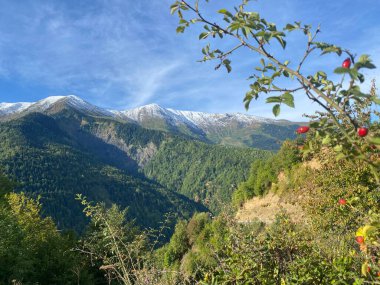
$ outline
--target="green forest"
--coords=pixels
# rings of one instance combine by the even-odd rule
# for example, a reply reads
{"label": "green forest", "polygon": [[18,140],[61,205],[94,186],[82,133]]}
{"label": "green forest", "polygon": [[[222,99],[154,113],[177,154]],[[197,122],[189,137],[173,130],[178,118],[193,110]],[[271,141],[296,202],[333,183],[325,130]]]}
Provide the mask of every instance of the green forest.
{"label": "green forest", "polygon": [[[170,7],[170,13],[179,19],[177,33],[185,33],[193,24],[200,28],[199,40],[206,42],[202,50],[202,62],[211,62],[228,73],[233,72],[233,61],[252,53],[255,64],[243,102],[247,110],[258,99],[264,99],[276,117],[289,108],[295,108],[299,95],[319,108],[313,115],[305,115],[309,122],[271,125],[264,122],[254,133],[241,129],[228,135],[210,131],[210,141],[193,135],[190,130],[170,130],[158,119],[151,128],[94,110],[80,110],[68,104],[57,105],[43,112],[23,112],[0,121],[0,285],[68,285],[72,284],[127,285],[317,285],[321,284],[350,285],[380,284],[380,100],[375,80],[366,79],[366,71],[377,68],[368,54],[359,55],[340,46],[319,41],[321,29],[297,21],[280,26],[268,21],[259,12],[247,10],[249,0],[244,0],[232,10],[222,9],[217,11],[218,19],[206,10],[209,1],[177,0]],[[295,34],[305,40],[299,63],[290,62],[277,48],[287,50],[287,37]],[[309,62],[315,55],[340,64],[332,71],[314,70],[317,66]]]}
{"label": "green forest", "polygon": [[[217,215],[200,211],[189,218],[179,219],[169,240],[163,236],[171,234],[166,230],[170,225],[170,216],[164,217],[158,229],[144,229],[129,215],[129,210],[90,201],[86,196],[77,196],[75,201],[82,212],[77,215],[89,218],[90,222],[81,236],[71,231],[59,231],[50,217],[41,217],[41,201],[11,191],[14,186],[7,178],[1,177],[2,198],[1,217],[1,282],[7,284],[14,280],[26,284],[108,284],[107,282],[126,284],[278,284],[349,284],[365,284],[365,280],[375,280],[377,275],[377,257],[376,245],[359,244],[355,239],[355,231],[369,220],[364,213],[378,213],[380,197],[376,181],[368,167],[347,162],[336,164],[334,152],[316,153],[304,160],[295,142],[286,142],[278,153],[253,163],[248,179],[240,184],[228,209]],[[269,192],[278,194],[284,202],[299,205],[302,210],[302,220],[295,222],[285,209],[278,213],[273,223],[267,224],[255,219],[250,223],[241,223],[234,218],[234,213],[246,199],[259,195],[264,195]],[[277,160],[285,162],[268,174],[268,166]],[[365,229],[368,241],[376,241],[376,232]],[[308,161],[319,161],[318,170],[309,166]],[[280,172],[285,172],[287,179],[279,181],[277,177]],[[362,253],[371,254],[370,266]],[[367,266],[363,275],[363,263]]]}
{"label": "green forest", "polygon": [[163,185],[170,189],[177,189],[178,192],[192,199],[205,205],[213,212],[220,212],[223,206],[231,201],[232,194],[239,183],[243,181],[247,178],[248,170],[252,161],[263,159],[272,155],[272,153],[256,149],[209,145],[195,141],[185,141],[171,140],[164,143],[151,161],[144,167],[144,171],[148,177],[156,180]]}

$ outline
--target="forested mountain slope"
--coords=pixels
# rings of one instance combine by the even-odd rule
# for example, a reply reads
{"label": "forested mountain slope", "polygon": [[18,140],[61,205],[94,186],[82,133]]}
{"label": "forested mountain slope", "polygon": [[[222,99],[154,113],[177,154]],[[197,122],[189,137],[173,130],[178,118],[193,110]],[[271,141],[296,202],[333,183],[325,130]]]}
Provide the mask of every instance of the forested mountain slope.
{"label": "forested mountain slope", "polygon": [[[68,112],[54,118],[41,114],[30,114],[21,118],[0,124],[0,162],[6,173],[19,183],[17,190],[25,192],[34,196],[41,195],[45,214],[53,217],[60,228],[74,228],[78,230],[82,229],[85,221],[80,204],[75,198],[75,194],[81,193],[87,196],[90,200],[102,201],[107,204],[116,203],[124,207],[129,207],[129,215],[137,220],[138,224],[144,226],[156,226],[165,213],[175,213],[181,216],[189,216],[195,211],[204,211],[208,209],[148,179],[138,172],[138,161],[134,160],[132,149],[130,155],[111,144],[106,143],[86,130],[80,123],[86,118],[81,115]],[[132,125],[132,130],[125,125],[120,125],[120,131],[127,137],[129,130],[134,134],[134,138],[124,142],[134,145],[136,149],[140,149],[144,144],[143,137],[149,135],[149,143],[155,142],[156,131],[148,131]]]}
{"label": "forested mountain slope", "polygon": [[166,132],[142,128],[136,124],[118,120],[103,114],[90,112],[76,108],[66,102],[49,105],[43,113],[27,112],[0,123],[0,163],[6,174],[19,183],[16,191],[23,191],[34,197],[41,196],[45,215],[52,216],[59,228],[74,228],[81,231],[85,222],[80,203],[74,199],[77,193],[83,194],[93,201],[102,201],[107,204],[116,203],[123,207],[129,207],[129,216],[137,220],[138,224],[144,227],[155,227],[162,219],[163,215],[169,212],[183,217],[189,217],[196,211],[219,210],[222,202],[228,202],[236,185],[245,179],[251,162],[257,158],[268,156],[269,152],[245,148],[236,148],[211,145],[197,141],[185,136],[179,136]]}
{"label": "forested mountain slope", "polygon": [[145,128],[163,131],[167,133],[179,135],[188,138],[196,139],[202,141],[213,144],[220,144],[234,146],[246,146],[269,150],[278,150],[285,139],[291,139],[295,138],[295,130],[300,124],[284,120],[276,120],[240,113],[215,114],[202,112],[176,110],[162,107],[156,104],[151,104],[129,110],[120,111],[112,110],[107,110],[91,104],[74,95],[67,96],[51,96],[36,102],[0,103],[0,121],[7,120],[24,116],[29,113],[38,112],[51,115],[56,113],[63,109],[68,108],[93,116],[111,118],[126,122],[133,122]]}
{"label": "forested mountain slope", "polygon": [[278,150],[285,139],[294,139],[296,136],[294,130],[300,125],[296,123],[284,120],[274,120],[241,113],[211,114],[202,112],[182,111],[164,108],[156,104],[152,104],[125,111],[114,111],[118,118],[129,120],[135,122],[144,127],[151,129],[156,129],[178,134],[181,134],[214,144],[220,144],[232,146],[253,147],[268,150]]}
{"label": "forested mountain slope", "polygon": [[246,179],[248,174],[251,163],[256,160],[268,157],[272,154],[266,151],[249,148],[241,148],[222,146],[209,145],[201,142],[178,140],[172,139],[164,142],[152,160],[144,167],[144,171],[148,177],[156,180],[170,189],[177,189],[177,191],[207,206],[213,211],[219,212],[223,204],[228,204],[231,200],[232,195],[238,184]]}

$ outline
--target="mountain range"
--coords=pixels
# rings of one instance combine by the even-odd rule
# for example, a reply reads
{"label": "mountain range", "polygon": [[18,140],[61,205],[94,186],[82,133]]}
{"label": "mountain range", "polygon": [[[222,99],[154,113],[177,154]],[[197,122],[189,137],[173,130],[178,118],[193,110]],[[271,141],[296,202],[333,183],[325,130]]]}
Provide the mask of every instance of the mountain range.
{"label": "mountain range", "polygon": [[219,212],[224,203],[228,203],[238,184],[246,179],[252,162],[273,155],[269,150],[276,149],[284,139],[293,137],[296,123],[273,120],[239,114],[214,114],[166,109],[154,104],[126,111],[107,110],[93,105],[75,96],[52,96],[34,103],[0,103],[0,166],[2,171],[18,183],[16,189],[34,197],[40,197],[45,214],[52,217],[61,229],[72,228],[79,232],[83,231],[86,221],[79,202],[74,199],[79,192],[95,202],[101,201],[107,204],[116,203],[123,207],[128,207],[129,216],[143,227],[157,227],[165,215],[172,214],[179,218],[189,218],[194,212],[205,211]]}
{"label": "mountain range", "polygon": [[179,134],[209,143],[237,146],[244,146],[253,147],[270,150],[278,150],[282,142],[288,138],[295,139],[295,130],[299,125],[299,123],[282,120],[276,120],[239,113],[213,114],[201,112],[187,111],[182,111],[161,107],[156,104],[151,104],[125,111],[108,110],[91,104],[74,95],[67,96],[52,96],[36,102],[0,103],[0,120],[5,120],[19,117],[32,112],[41,112],[47,114],[53,114],[65,108],[69,107],[78,111],[83,112],[89,115],[100,116],[117,119],[126,122],[133,122],[145,128],[159,130]]}

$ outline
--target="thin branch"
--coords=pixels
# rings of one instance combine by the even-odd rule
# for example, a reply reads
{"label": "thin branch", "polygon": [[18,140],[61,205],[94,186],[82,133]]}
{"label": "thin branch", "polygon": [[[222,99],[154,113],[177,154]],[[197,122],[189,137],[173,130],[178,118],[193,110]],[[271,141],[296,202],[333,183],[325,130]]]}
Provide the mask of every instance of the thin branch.
{"label": "thin branch", "polygon": [[219,57],[223,59],[227,57],[227,56],[231,54],[236,50],[244,46],[244,44],[242,43],[233,48],[229,51],[225,53],[224,53],[220,56]]}
{"label": "thin branch", "polygon": [[307,58],[316,48],[317,47],[311,47],[312,42],[313,42],[320,31],[320,28],[319,25],[315,32],[314,36],[310,39],[308,41],[307,48],[303,57],[301,61],[298,66],[297,70],[295,71],[299,72],[303,64]]}
{"label": "thin branch", "polygon": [[267,91],[272,92],[287,92],[292,93],[296,92],[300,90],[302,90],[305,88],[302,86],[297,88],[291,89],[282,88],[278,89],[267,89]]}

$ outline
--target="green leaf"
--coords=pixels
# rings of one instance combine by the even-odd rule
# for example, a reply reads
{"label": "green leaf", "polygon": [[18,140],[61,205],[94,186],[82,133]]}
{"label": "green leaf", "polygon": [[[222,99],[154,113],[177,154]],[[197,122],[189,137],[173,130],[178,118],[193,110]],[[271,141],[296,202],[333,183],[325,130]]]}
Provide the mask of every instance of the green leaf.
{"label": "green leaf", "polygon": [[218,13],[223,14],[231,18],[233,18],[233,16],[228,10],[224,9],[220,9],[218,12]]}
{"label": "green leaf", "polygon": [[320,124],[317,120],[316,122],[312,122],[308,125],[312,128],[317,128],[321,125]]}
{"label": "green leaf", "polygon": [[322,51],[322,56],[323,54],[332,53],[336,53],[340,56],[342,54],[342,50],[339,46],[338,48],[337,46],[322,42],[312,42],[313,46],[314,45]]}
{"label": "green leaf", "polygon": [[359,75],[358,71],[355,69],[347,69],[349,70],[349,74],[351,78],[355,80],[358,79],[358,75]]}
{"label": "green leaf", "polygon": [[362,73],[358,73],[358,78],[361,84],[362,83],[365,81],[365,78],[363,74]]}
{"label": "green leaf", "polygon": [[230,73],[232,69],[230,65],[231,61],[227,59],[225,59],[224,61],[223,59],[223,64],[226,68],[228,73]]}
{"label": "green leaf", "polygon": [[250,33],[251,33],[251,29],[249,27],[245,26],[242,28],[243,35],[247,38]]}
{"label": "green leaf", "polygon": [[336,157],[336,161],[340,161],[340,160],[345,158],[347,156],[345,154],[341,153],[339,153]]}
{"label": "green leaf", "polygon": [[349,69],[347,68],[339,67],[335,69],[334,72],[334,73],[339,74],[344,74],[349,73]]}
{"label": "green leaf", "polygon": [[285,93],[281,96],[282,98],[283,103],[292,108],[294,108],[295,107],[294,102],[294,97],[291,93],[287,92]]}
{"label": "green leaf", "polygon": [[372,101],[373,102],[377,105],[380,105],[380,98],[376,97],[371,97]]}
{"label": "green leaf", "polygon": [[331,138],[328,134],[322,141],[322,144],[325,145],[329,144],[331,142]]}
{"label": "green leaf", "polygon": [[296,29],[296,27],[295,26],[291,24],[287,24],[285,28],[283,29],[285,30],[292,31]]}
{"label": "green leaf", "polygon": [[201,40],[206,39],[209,35],[209,33],[207,32],[202,32],[199,36],[199,40]]}
{"label": "green leaf", "polygon": [[368,269],[369,267],[367,262],[366,262],[362,264],[361,268],[361,272],[363,276],[367,276],[368,274]]}
{"label": "green leaf", "polygon": [[275,37],[281,45],[284,50],[286,47],[286,41],[282,38],[284,37],[279,36],[275,36]]}
{"label": "green leaf", "polygon": [[343,146],[342,145],[338,145],[333,148],[335,152],[342,152],[343,148]]}
{"label": "green leaf", "polygon": [[365,55],[361,55],[358,61],[355,63],[354,68],[358,70],[362,68],[373,69],[377,68],[376,67],[372,62],[369,55],[363,54]]}
{"label": "green leaf", "polygon": [[280,104],[276,104],[276,106],[275,104],[272,110],[273,113],[276,118],[280,113]]}
{"label": "green leaf", "polygon": [[173,4],[170,8],[170,13],[173,14],[175,14],[173,13],[179,9],[179,8],[178,4]]}
{"label": "green leaf", "polygon": [[185,26],[178,26],[176,30],[177,33],[183,33],[185,29]]}
{"label": "green leaf", "polygon": [[266,103],[281,103],[282,101],[282,99],[278,96],[272,96],[274,97],[270,97],[266,98]]}
{"label": "green leaf", "polygon": [[380,137],[373,137],[369,138],[370,143],[377,145],[380,145]]}
{"label": "green leaf", "polygon": [[250,103],[254,97],[254,99],[257,99],[258,97],[258,93],[253,90],[251,90],[247,92],[243,101],[244,103],[245,109],[248,110],[249,108]]}

